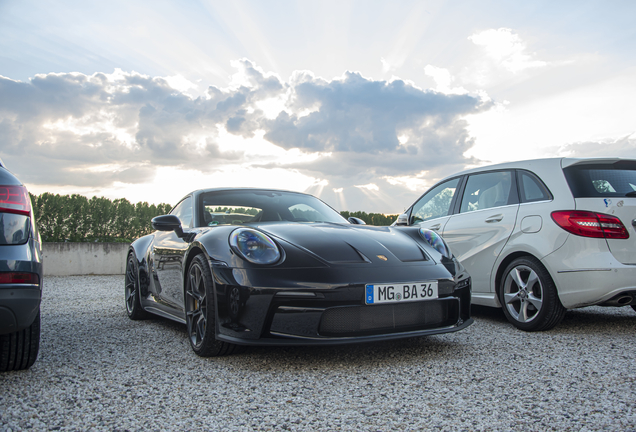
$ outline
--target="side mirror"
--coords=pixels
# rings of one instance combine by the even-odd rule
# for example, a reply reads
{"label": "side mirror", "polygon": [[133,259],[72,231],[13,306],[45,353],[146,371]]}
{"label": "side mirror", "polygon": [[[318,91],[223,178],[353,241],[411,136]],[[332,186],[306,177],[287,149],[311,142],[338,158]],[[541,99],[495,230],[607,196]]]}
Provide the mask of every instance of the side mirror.
{"label": "side mirror", "polygon": [[407,226],[408,224],[408,216],[405,212],[404,214],[400,214],[397,219],[395,225],[400,226]]}
{"label": "side mirror", "polygon": [[173,231],[181,227],[181,223],[178,217],[174,215],[161,215],[153,218],[151,222],[154,229],[161,231]]}
{"label": "side mirror", "polygon": [[349,216],[348,221],[352,224],[366,225],[366,224],[362,219],[355,217],[350,217]]}
{"label": "side mirror", "polygon": [[181,222],[177,216],[173,215],[161,215],[153,218],[151,222],[154,229],[161,231],[175,231],[175,232],[179,238],[183,238],[184,234],[183,230],[181,226]]}

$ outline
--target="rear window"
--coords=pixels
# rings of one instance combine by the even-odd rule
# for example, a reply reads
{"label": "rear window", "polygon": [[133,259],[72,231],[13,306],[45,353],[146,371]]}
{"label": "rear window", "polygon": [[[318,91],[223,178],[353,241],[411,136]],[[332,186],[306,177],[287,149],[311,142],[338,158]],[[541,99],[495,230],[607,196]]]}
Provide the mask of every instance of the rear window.
{"label": "rear window", "polygon": [[636,162],[626,161],[623,161],[612,164],[584,165],[578,165],[570,167],[564,169],[566,179],[575,198],[600,197],[615,197],[636,196]]}

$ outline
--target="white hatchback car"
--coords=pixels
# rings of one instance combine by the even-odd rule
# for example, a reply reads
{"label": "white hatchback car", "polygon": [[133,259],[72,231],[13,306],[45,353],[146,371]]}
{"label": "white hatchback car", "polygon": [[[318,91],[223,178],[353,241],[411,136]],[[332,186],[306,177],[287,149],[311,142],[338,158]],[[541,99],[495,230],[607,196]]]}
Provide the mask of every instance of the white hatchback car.
{"label": "white hatchback car", "polygon": [[528,331],[547,330],[559,324],[567,309],[595,305],[620,306],[631,305],[636,311],[636,160],[619,159],[580,159],[554,158],[507,163],[468,170],[446,178],[427,191],[396,221],[395,225],[417,225],[439,232],[472,276],[472,304],[502,307],[506,316],[517,328]]}

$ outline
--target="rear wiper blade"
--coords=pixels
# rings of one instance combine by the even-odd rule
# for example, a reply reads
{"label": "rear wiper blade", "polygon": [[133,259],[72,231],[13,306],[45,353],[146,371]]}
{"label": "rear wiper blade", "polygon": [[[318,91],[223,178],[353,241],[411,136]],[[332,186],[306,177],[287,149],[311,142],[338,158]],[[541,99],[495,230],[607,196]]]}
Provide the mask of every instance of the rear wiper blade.
{"label": "rear wiper blade", "polygon": [[636,197],[636,191],[633,191],[626,193],[625,197]]}

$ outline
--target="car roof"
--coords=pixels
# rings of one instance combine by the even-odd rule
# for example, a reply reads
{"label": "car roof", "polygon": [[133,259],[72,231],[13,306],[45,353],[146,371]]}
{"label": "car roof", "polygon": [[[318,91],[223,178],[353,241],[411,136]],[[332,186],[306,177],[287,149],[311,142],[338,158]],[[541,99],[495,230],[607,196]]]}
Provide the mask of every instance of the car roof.
{"label": "car roof", "polygon": [[502,169],[525,169],[532,170],[533,167],[541,166],[542,167],[549,167],[553,169],[562,168],[582,164],[612,164],[621,161],[636,161],[636,160],[616,157],[612,158],[571,158],[559,157],[557,158],[551,158],[535,159],[515,161],[483,166],[472,168],[459,172],[455,173],[444,178],[440,182],[447,179],[467,174]]}
{"label": "car roof", "polygon": [[0,159],[0,167],[5,167],[5,166],[1,158]]}
{"label": "car roof", "polygon": [[306,193],[282,189],[264,188],[237,187],[222,187],[220,188],[213,188],[199,189],[191,192],[187,195],[196,195],[204,193],[212,192],[229,191],[248,191],[271,192],[279,192],[299,194],[306,195],[311,195]]}

